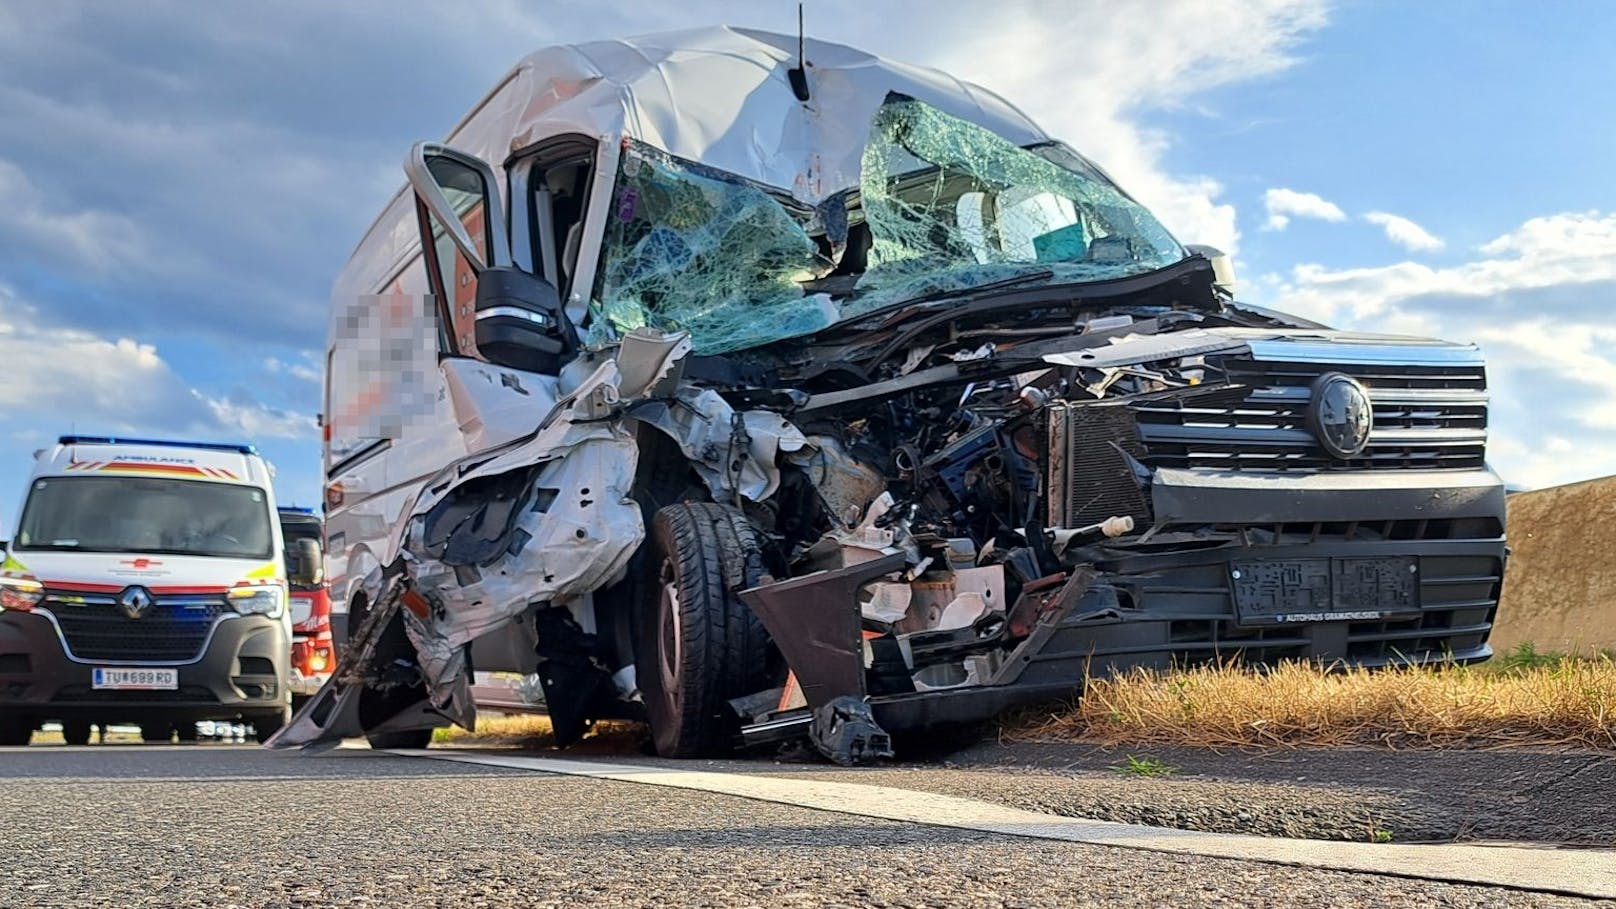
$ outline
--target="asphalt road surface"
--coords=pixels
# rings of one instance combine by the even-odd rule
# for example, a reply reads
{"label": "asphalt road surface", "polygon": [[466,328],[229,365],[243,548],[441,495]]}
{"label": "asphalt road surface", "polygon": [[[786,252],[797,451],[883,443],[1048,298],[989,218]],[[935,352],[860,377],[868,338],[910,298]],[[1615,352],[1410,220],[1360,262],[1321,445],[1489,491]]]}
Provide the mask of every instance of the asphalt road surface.
{"label": "asphalt road surface", "polygon": [[537,907],[542,906],[957,906],[1392,907],[1590,906],[1610,904],[1526,892],[1038,840],[876,820],[681,790],[344,750],[313,757],[234,746],[41,746],[0,752],[0,823],[6,845],[0,869],[0,906],[321,906]]}

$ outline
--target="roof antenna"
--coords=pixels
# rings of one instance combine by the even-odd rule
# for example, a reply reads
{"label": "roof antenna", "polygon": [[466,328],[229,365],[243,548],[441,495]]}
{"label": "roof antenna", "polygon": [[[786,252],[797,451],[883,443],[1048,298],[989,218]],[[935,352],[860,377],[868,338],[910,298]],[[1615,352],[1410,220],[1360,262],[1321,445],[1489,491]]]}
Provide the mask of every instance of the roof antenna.
{"label": "roof antenna", "polygon": [[788,71],[789,81],[795,95],[799,101],[805,102],[809,100],[810,93],[805,71],[804,30],[804,23],[803,2],[798,3],[798,38],[798,65]]}

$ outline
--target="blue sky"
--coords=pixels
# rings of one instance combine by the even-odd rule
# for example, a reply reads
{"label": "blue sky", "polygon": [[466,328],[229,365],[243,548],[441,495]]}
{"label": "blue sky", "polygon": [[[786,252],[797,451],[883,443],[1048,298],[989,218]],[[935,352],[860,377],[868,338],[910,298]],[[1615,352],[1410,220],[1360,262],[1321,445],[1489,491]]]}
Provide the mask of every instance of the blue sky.
{"label": "blue sky", "polygon": [[[1483,344],[1493,364],[1493,463],[1511,484],[1536,487],[1616,472],[1616,324],[1604,315],[1616,300],[1616,126],[1605,94],[1616,81],[1616,5],[1585,0],[1549,11],[1527,3],[1151,0],[1133,3],[810,3],[806,15],[813,35],[946,70],[996,90],[1104,166],[1186,241],[1217,244],[1235,253],[1244,298],[1351,328],[1433,334]],[[259,5],[151,2],[139,4],[0,5],[0,537],[9,529],[33,450],[61,432],[136,432],[254,440],[278,466],[281,498],[309,504],[319,500],[318,371],[330,282],[370,220],[402,179],[398,164],[411,140],[440,137],[524,52],[549,44],[721,22],[792,30],[795,3],[604,4],[507,0],[460,5],[299,0]]]}

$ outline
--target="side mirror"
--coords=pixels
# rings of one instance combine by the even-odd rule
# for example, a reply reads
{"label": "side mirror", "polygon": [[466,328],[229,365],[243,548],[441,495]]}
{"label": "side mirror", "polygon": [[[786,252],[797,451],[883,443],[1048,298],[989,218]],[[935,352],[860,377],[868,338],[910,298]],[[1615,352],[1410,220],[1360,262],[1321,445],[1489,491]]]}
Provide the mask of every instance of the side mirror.
{"label": "side mirror", "polygon": [[547,281],[511,265],[484,269],[478,280],[475,309],[476,343],[478,351],[491,363],[517,370],[554,375],[576,355],[579,345],[575,329],[565,313],[556,288]]}
{"label": "side mirror", "polygon": [[292,584],[302,586],[315,586],[323,581],[323,556],[319,543],[311,539],[303,538],[295,541],[293,550],[296,566],[288,566],[288,579]]}
{"label": "side mirror", "polygon": [[1214,285],[1230,298],[1234,298],[1236,284],[1234,264],[1231,256],[1214,247],[1206,245],[1187,245],[1186,250],[1192,254],[1201,256],[1210,262],[1214,271]]}
{"label": "side mirror", "polygon": [[[439,144],[418,142],[410,150],[404,163],[406,176],[415,194],[479,275],[487,268],[511,264],[510,247],[495,174],[491,166],[479,158]],[[481,221],[487,233],[488,247],[485,254],[467,231],[462,216],[479,204],[483,207]]]}

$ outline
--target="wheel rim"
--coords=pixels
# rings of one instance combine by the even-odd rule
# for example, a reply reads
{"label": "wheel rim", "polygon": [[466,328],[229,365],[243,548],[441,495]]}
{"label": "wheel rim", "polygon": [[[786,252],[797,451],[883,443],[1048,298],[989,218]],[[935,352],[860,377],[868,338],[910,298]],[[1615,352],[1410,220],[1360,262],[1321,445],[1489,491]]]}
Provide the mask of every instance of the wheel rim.
{"label": "wheel rim", "polygon": [[660,586],[658,611],[659,623],[658,669],[664,699],[671,705],[677,703],[682,663],[682,620],[679,592],[671,561],[665,560],[659,573]]}

